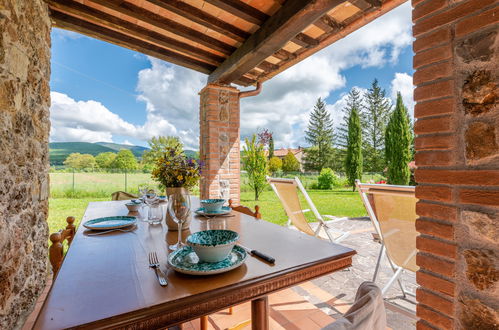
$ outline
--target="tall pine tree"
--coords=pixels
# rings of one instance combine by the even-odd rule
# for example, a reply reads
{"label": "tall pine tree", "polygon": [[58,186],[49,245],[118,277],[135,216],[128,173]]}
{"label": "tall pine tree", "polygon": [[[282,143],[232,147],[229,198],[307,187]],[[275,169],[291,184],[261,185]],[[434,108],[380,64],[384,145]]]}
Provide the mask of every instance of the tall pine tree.
{"label": "tall pine tree", "polygon": [[385,130],[390,114],[391,105],[389,99],[385,97],[385,90],[379,86],[377,79],[375,79],[365,96],[366,103],[362,115],[363,128],[364,146],[364,169],[369,172],[382,172],[386,166],[384,154]]}
{"label": "tall pine tree", "polygon": [[350,91],[347,96],[346,102],[346,106],[342,109],[343,115],[342,121],[341,125],[337,128],[336,135],[336,145],[343,150],[347,149],[348,142],[349,122],[351,114],[353,109],[356,109],[359,116],[363,109],[363,97],[361,93],[358,89],[354,87]]}
{"label": "tall pine tree", "polygon": [[353,190],[355,190],[355,179],[362,179],[363,168],[362,145],[362,132],[358,110],[357,108],[353,108],[350,115],[348,123],[347,149],[347,153],[345,161],[345,171],[348,179],[348,183],[353,186]]}
{"label": "tall pine tree", "polygon": [[271,135],[269,140],[268,151],[268,157],[269,161],[273,156],[274,158],[274,144],[273,135]]}
{"label": "tall pine tree", "polygon": [[400,92],[397,92],[397,101],[395,109],[391,115],[386,129],[385,144],[385,154],[388,170],[387,176],[389,184],[408,185],[410,178],[410,171],[408,164],[412,158],[411,148],[412,138],[411,128],[409,123],[408,111],[403,102]]}
{"label": "tall pine tree", "polygon": [[326,104],[320,97],[316,103],[313,110],[310,115],[309,123],[305,135],[305,139],[312,147],[305,150],[305,169],[319,171],[323,168],[327,167],[333,156],[333,143],[334,135],[332,118],[326,108]]}

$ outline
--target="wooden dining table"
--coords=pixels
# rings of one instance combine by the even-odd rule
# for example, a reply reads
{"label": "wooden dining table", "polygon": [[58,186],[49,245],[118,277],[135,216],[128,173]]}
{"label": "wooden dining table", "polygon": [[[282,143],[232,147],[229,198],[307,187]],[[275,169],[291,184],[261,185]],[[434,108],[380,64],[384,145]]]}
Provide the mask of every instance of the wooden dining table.
{"label": "wooden dining table", "polygon": [[[209,218],[193,215],[189,228],[181,233],[184,240],[192,232],[210,229],[229,229],[238,232],[240,244],[267,254],[275,258],[275,264],[270,264],[250,254],[242,266],[225,273],[207,276],[197,276],[178,273],[169,267],[167,260],[169,252],[168,245],[177,242],[177,231],[167,231],[166,224],[152,225],[139,220],[137,228],[130,232],[114,232],[96,236],[89,236],[89,231],[80,225],[36,321],[34,329],[64,329],[68,328],[109,329],[123,328],[136,329],[155,329],[173,326],[251,300],[252,314],[252,329],[265,329],[269,328],[267,295],[271,293],[351,266],[354,250],[284,227],[237,212],[232,211],[233,216]],[[123,201],[90,202],[81,222],[107,216],[130,215]],[[148,252],[157,252],[162,271],[167,275],[168,284],[165,288],[160,286],[153,269],[149,267]],[[193,209],[199,206],[199,199],[191,196]],[[261,211],[265,219],[265,210]]]}

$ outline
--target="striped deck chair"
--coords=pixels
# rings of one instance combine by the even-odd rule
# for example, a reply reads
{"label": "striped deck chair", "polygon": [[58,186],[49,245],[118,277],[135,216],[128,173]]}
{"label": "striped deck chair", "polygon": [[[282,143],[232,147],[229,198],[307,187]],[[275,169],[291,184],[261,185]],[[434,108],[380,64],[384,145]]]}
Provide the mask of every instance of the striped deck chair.
{"label": "striped deck chair", "polygon": [[404,296],[414,294],[407,291],[400,279],[400,276],[404,270],[415,272],[420,268],[416,265],[416,238],[418,234],[415,227],[415,222],[417,217],[415,208],[417,200],[415,196],[415,186],[401,186],[381,184],[364,184],[357,180],[356,185],[364,205],[376,231],[380,238],[381,248],[378,259],[373,278],[373,282],[375,282],[378,274],[381,262],[385,253],[387,257],[394,274],[389,280],[382,290],[383,296],[397,280]]}
{"label": "striped deck chair", "polygon": [[[292,223],[297,229],[312,236],[319,236],[323,228],[327,236],[332,243],[338,243],[348,237],[350,233],[335,229],[330,226],[331,223],[346,220],[348,218],[335,219],[326,224],[323,218],[320,214],[304,188],[300,180],[296,177],[293,179],[275,178],[267,177],[268,182],[280,200],[288,217],[288,225]],[[319,223],[318,227],[314,230],[310,225],[305,216],[304,212],[312,211],[316,219]],[[310,208],[311,209],[302,209],[298,194],[298,189],[302,192]]]}

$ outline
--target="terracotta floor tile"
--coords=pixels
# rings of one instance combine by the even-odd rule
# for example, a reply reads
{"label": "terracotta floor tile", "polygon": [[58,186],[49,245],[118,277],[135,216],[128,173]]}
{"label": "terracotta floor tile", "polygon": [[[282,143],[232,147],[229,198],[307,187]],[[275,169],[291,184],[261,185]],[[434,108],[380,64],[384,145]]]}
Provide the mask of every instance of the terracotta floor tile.
{"label": "terracotta floor tile", "polygon": [[294,321],[293,324],[300,329],[313,330],[319,330],[322,328],[311,319],[307,317],[305,317]]}
{"label": "terracotta floor tile", "polygon": [[308,317],[313,320],[316,324],[322,328],[334,322],[336,320],[320,310],[317,310]]}

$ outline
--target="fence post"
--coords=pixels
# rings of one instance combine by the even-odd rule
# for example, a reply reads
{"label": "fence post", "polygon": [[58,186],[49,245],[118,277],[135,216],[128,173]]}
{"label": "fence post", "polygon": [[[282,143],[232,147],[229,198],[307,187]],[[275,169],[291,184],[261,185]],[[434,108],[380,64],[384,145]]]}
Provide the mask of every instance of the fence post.
{"label": "fence post", "polygon": [[75,168],[72,168],[72,184],[73,196],[75,193]]}
{"label": "fence post", "polygon": [[125,167],[125,192],[127,192],[127,170]]}

